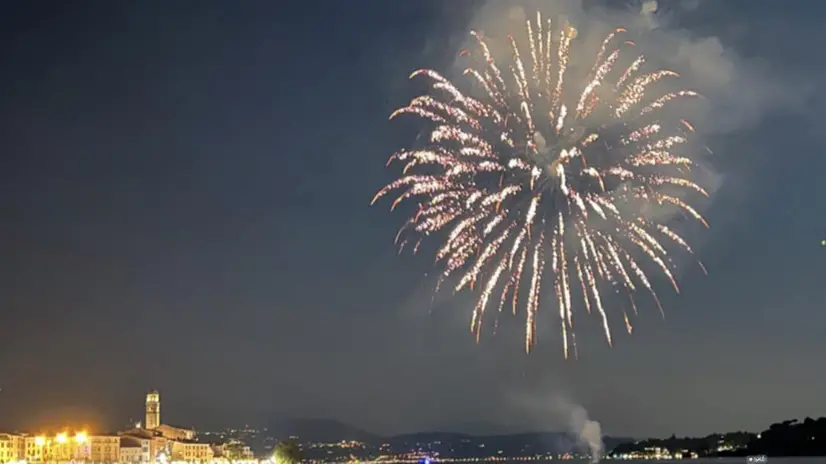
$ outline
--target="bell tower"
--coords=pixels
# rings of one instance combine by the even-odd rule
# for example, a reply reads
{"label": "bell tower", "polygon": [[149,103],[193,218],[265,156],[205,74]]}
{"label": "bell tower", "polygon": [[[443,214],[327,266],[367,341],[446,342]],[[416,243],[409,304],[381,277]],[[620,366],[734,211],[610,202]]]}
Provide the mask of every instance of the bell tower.
{"label": "bell tower", "polygon": [[161,425],[160,418],[160,396],[158,390],[151,390],[146,396],[146,412],[145,423],[144,425],[147,430],[151,430],[156,428]]}

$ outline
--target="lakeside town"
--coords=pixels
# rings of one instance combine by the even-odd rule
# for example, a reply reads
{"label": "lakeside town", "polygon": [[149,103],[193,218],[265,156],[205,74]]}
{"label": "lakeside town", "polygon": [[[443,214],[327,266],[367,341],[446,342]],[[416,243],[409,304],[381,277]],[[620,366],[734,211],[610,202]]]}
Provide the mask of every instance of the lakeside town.
{"label": "lakeside town", "polygon": [[[0,464],[94,463],[159,464],[185,463],[280,464],[343,462],[409,463],[452,462],[456,463],[545,461],[591,458],[574,437],[563,433],[545,432],[484,436],[474,436],[457,433],[421,433],[382,437],[335,421],[313,420],[279,430],[247,426],[243,428],[196,432],[193,428],[176,427],[162,422],[160,393],[154,389],[145,396],[145,420],[125,430],[113,433],[95,433],[85,430],[63,430],[56,433],[0,433]],[[674,460],[732,456],[813,456],[825,454],[826,418],[807,418],[803,421],[789,420],[773,424],[761,433],[735,432],[698,437],[634,439],[604,436],[601,458],[624,460]]]}
{"label": "lakeside town", "polygon": [[240,464],[258,462],[249,446],[237,440],[231,439],[226,441],[206,440],[197,436],[195,430],[172,426],[161,422],[160,393],[154,389],[146,395],[145,421],[130,429],[108,434],[94,433],[83,430],[66,430],[53,435],[21,433],[0,433],[0,463],[24,463],[79,462],[114,463],[184,462],[197,463],[228,461]]}

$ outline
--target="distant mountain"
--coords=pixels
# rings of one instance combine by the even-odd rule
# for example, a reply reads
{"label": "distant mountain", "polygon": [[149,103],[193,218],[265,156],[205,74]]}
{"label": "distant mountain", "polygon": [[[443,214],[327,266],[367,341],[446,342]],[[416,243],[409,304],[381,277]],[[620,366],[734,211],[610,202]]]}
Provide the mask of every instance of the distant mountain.
{"label": "distant mountain", "polygon": [[[366,443],[370,449],[383,444],[388,445],[393,452],[406,452],[413,449],[419,449],[445,456],[491,456],[501,451],[502,455],[512,456],[551,453],[562,453],[583,448],[572,435],[558,432],[533,432],[513,434],[498,434],[480,435],[450,432],[424,432],[387,436],[382,436],[335,420],[317,419],[280,419],[271,421],[264,426],[268,429],[266,435],[279,440],[294,436],[298,437],[300,443],[319,442],[332,443],[347,439]],[[603,437],[605,450],[609,451],[620,444],[634,441],[630,438]]]}
{"label": "distant mountain", "polygon": [[380,440],[380,436],[338,421],[323,419],[282,419],[269,421],[265,426],[268,430],[268,435],[277,439],[285,439],[292,436],[299,437],[300,442],[335,442],[343,440],[352,440],[372,443]]}
{"label": "distant mountain", "polygon": [[397,435],[386,437],[383,441],[392,445],[413,445],[417,443],[450,442],[458,442],[464,439],[470,439],[474,436],[460,433],[444,432],[420,432],[418,433],[414,433]]}
{"label": "distant mountain", "polygon": [[473,436],[482,436],[503,435],[508,434],[513,432],[513,428],[503,424],[483,421],[472,421],[470,422],[459,422],[446,427],[442,427],[441,430],[460,431],[465,434]]}
{"label": "distant mountain", "polygon": [[[527,433],[502,435],[491,437],[484,437],[496,442],[511,443],[521,443],[534,449],[566,450],[580,447],[578,438],[572,434],[557,432],[529,432]],[[634,438],[620,437],[602,436],[604,451],[609,451],[619,445],[624,443],[633,442]]]}
{"label": "distant mountain", "polygon": [[[407,449],[425,449],[432,453],[444,456],[483,457],[500,454],[504,456],[521,456],[551,453],[556,454],[577,451],[585,451],[586,446],[578,441],[576,437],[566,433],[552,432],[529,432],[527,433],[491,435],[482,436],[453,433],[422,433],[390,437],[384,440],[390,444],[392,449],[400,452]],[[623,443],[632,442],[632,438],[612,437],[603,437],[603,444],[606,452]]]}

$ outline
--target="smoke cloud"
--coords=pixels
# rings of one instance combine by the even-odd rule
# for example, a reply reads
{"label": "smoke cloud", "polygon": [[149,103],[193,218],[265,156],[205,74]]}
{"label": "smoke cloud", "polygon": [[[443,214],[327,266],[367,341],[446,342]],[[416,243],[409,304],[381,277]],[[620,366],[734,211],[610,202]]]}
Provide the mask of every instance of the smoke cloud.
{"label": "smoke cloud", "polygon": [[601,456],[603,447],[601,427],[599,422],[590,419],[587,411],[582,406],[566,401],[561,397],[556,398],[556,408],[568,417],[569,431],[575,435],[580,443],[587,446],[593,462],[598,462]]}
{"label": "smoke cloud", "polygon": [[645,20],[649,22],[649,26],[652,30],[657,27],[658,23],[655,15],[657,11],[659,6],[657,0],[648,0],[642,3],[640,10],[640,14]]}
{"label": "smoke cloud", "polygon": [[603,435],[600,423],[590,418],[588,412],[583,406],[578,404],[562,393],[556,393],[549,396],[523,394],[511,395],[513,405],[530,416],[532,422],[545,429],[563,426],[565,432],[571,434],[575,439],[579,448],[588,453],[594,463],[599,461],[603,453]]}

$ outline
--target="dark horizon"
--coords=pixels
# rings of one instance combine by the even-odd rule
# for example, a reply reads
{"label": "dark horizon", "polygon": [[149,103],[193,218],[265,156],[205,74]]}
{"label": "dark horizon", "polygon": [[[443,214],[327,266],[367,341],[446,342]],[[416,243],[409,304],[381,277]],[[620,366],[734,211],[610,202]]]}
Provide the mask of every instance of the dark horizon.
{"label": "dark horizon", "polygon": [[[247,427],[263,432],[265,428],[272,431],[271,427],[274,423],[282,432],[296,427],[329,436],[332,430],[344,430],[347,435],[358,435],[369,436],[373,439],[399,439],[407,437],[445,435],[444,436],[463,436],[475,438],[500,437],[507,437],[527,435],[577,435],[566,428],[555,429],[546,429],[504,430],[492,424],[464,424],[465,430],[433,429],[413,430],[399,433],[383,434],[349,424],[345,421],[327,418],[293,417],[288,418],[278,417],[274,420],[271,418],[254,421],[237,421],[220,425],[202,427],[197,424],[189,424],[171,421],[167,425],[192,429],[198,432],[219,432],[230,428],[239,429]],[[649,439],[666,439],[673,436],[678,438],[695,439],[718,435],[735,434],[749,434],[756,435],[767,430],[773,425],[791,422],[802,423],[807,420],[824,420],[826,416],[822,417],[805,416],[798,418],[788,418],[778,419],[760,428],[752,430],[716,430],[696,435],[682,435],[671,433],[654,436],[636,436],[619,434],[603,433],[603,436],[618,439],[644,440]],[[49,435],[65,431],[87,430],[88,424],[79,424],[74,429],[64,424],[30,430],[16,429],[12,428],[3,431]],[[94,429],[94,433],[116,433],[127,429],[130,423],[126,420],[121,428],[115,427]],[[260,436],[269,436],[265,432]]]}
{"label": "dark horizon", "polygon": [[657,282],[666,317],[643,297],[633,336],[628,337],[616,316],[614,348],[607,347],[598,318],[577,307],[579,361],[564,361],[552,302],[540,312],[539,344],[530,355],[523,354],[524,313],[504,319],[496,337],[486,330],[479,345],[468,331],[473,300],[466,293],[438,298],[431,312],[432,254],[398,256],[392,239],[405,217],[385,204],[367,206],[374,193],[398,172],[383,167],[390,154],[413,141],[420,126],[410,120],[387,122],[388,115],[424,88],[406,78],[413,69],[427,67],[450,72],[469,28],[490,12],[483,0],[401,3],[361,0],[359,7],[337,2],[202,1],[72,2],[11,0],[0,4],[2,83],[0,151],[3,155],[0,242],[0,430],[82,425],[109,430],[142,418],[144,394],[153,387],[161,391],[163,420],[175,425],[234,423],[265,415],[334,418],[380,434],[484,425],[505,430],[564,430],[573,406],[580,406],[611,436],[699,436],[717,430],[755,430],[784,418],[826,416],[822,395],[826,374],[818,355],[826,351],[823,277],[826,273],[826,195],[823,121],[826,58],[813,51],[826,37],[819,21],[826,6],[806,2],[661,0],[661,31],[686,36],[686,74],[702,76],[696,84],[713,88],[715,111],[704,123],[718,187],[704,211],[712,227],[706,232],[687,231],[710,275],[688,263],[679,276],[681,296]]}

